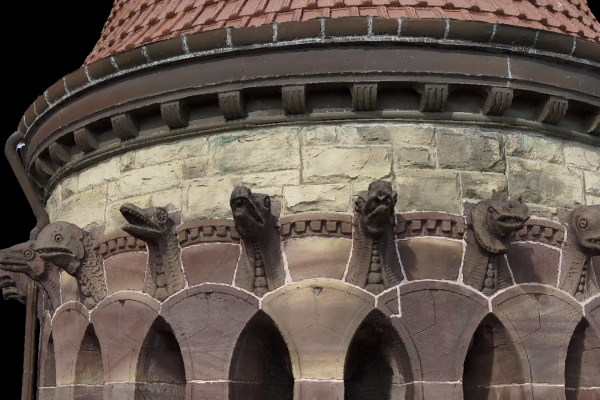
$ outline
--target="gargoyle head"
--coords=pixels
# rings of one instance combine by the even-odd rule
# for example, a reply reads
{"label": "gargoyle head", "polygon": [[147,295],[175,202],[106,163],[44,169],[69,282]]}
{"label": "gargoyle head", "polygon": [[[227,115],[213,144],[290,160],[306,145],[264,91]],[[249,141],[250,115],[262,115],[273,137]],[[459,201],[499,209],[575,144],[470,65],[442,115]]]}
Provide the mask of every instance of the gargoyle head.
{"label": "gargoyle head", "polygon": [[126,203],[120,207],[120,211],[129,224],[123,226],[122,229],[133,236],[146,241],[152,241],[162,234],[166,232],[168,223],[168,212],[165,208],[157,207],[142,209],[130,203]]}
{"label": "gargoyle head", "polygon": [[383,181],[375,181],[370,184],[368,190],[360,193],[355,203],[355,210],[360,215],[363,225],[367,232],[373,235],[381,235],[388,227],[394,223],[394,210],[397,200],[397,193],[392,190],[391,183]]}
{"label": "gargoyle head", "polygon": [[28,280],[25,275],[2,270],[0,270],[0,289],[2,289],[2,295],[5,300],[16,300],[22,303],[26,303],[28,287]]}
{"label": "gargoyle head", "polygon": [[573,234],[576,242],[582,252],[591,257],[600,255],[600,205],[594,205],[592,206],[581,206],[574,210],[571,215],[569,223],[570,227],[569,234]]}
{"label": "gargoyle head", "polygon": [[230,200],[230,204],[232,211],[236,229],[244,237],[254,238],[262,233],[266,225],[271,214],[271,201],[268,195],[257,193],[253,194],[249,188],[240,186],[233,190]]}
{"label": "gargoyle head", "polygon": [[488,252],[494,254],[498,254],[505,253],[509,249],[511,241],[510,233],[522,229],[529,218],[529,211],[527,205],[523,203],[521,194],[510,200],[502,200],[494,189],[491,199],[483,200],[477,204],[473,210],[472,215],[473,227],[475,235],[480,245]]}
{"label": "gargoyle head", "polygon": [[83,231],[75,225],[63,221],[52,223],[45,227],[40,233],[37,239],[36,250],[42,259],[51,262],[74,277],[81,265],[82,260],[85,256],[84,237]]}
{"label": "gargoyle head", "polygon": [[36,241],[32,240],[4,249],[0,250],[0,269],[5,269],[13,272],[24,273],[33,279],[41,277],[46,271],[44,263],[35,250]]}

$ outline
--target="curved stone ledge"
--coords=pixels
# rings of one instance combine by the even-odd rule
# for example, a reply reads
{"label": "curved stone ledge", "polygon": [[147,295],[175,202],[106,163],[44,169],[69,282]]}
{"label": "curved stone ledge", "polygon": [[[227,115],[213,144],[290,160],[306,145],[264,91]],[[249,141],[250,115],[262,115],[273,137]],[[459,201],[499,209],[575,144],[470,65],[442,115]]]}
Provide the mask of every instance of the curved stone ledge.
{"label": "curved stone ledge", "polygon": [[119,231],[105,236],[100,239],[100,253],[104,260],[114,255],[125,252],[140,251],[146,251],[146,243],[143,241],[134,237],[123,231]]}
{"label": "curved stone ledge", "polygon": [[558,247],[562,247],[565,236],[565,228],[560,224],[551,221],[531,218],[525,223],[525,227],[521,230],[514,233],[512,240],[513,242],[526,241],[531,241],[543,243]]}
{"label": "curved stone ledge", "polygon": [[410,237],[428,236],[443,237],[455,239],[462,239],[464,234],[466,225],[464,217],[441,213],[429,212],[425,213],[415,213],[397,214],[396,239],[402,239]]}
{"label": "curved stone ledge", "polygon": [[308,236],[343,237],[352,238],[352,216],[348,215],[335,214],[331,213],[307,213],[281,217],[280,222],[281,226],[280,230],[281,236],[285,239]]}
{"label": "curved stone ledge", "polygon": [[181,247],[184,248],[193,244],[211,242],[234,243],[239,243],[240,237],[238,233],[235,229],[235,225],[233,220],[219,219],[213,219],[211,220],[202,220],[190,222],[179,226],[177,236]]}

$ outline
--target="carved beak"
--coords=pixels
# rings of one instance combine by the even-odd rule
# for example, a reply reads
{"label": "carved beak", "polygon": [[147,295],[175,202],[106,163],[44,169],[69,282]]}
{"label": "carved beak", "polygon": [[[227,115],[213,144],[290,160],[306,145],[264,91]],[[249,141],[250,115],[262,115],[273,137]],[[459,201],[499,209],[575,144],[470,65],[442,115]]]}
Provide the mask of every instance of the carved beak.
{"label": "carved beak", "polygon": [[161,234],[162,230],[160,225],[147,216],[144,210],[130,203],[125,203],[120,208],[120,212],[129,223],[121,228],[135,237],[152,237]]}

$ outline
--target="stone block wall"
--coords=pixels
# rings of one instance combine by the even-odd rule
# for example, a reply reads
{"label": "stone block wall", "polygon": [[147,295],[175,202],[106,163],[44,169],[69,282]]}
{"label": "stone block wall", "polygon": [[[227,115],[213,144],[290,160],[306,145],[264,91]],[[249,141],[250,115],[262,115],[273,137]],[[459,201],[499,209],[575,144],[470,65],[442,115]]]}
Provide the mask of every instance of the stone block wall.
{"label": "stone block wall", "polygon": [[380,179],[392,181],[398,193],[397,212],[432,211],[462,214],[464,201],[474,202],[489,197],[493,188],[504,197],[522,193],[534,216],[557,219],[557,208],[572,209],[579,205],[600,204],[600,150],[592,146],[553,138],[532,132],[498,128],[494,130],[473,125],[401,123],[379,122],[267,127],[209,135],[132,151],[72,175],[56,186],[46,204],[52,221],[67,220],[85,229],[105,225],[105,235],[118,230],[125,221],[117,209],[126,201],[141,207],[165,206],[171,211],[182,211],[182,222],[199,219],[230,217],[229,196],[234,187],[242,184],[281,201],[283,215],[312,211],[350,213],[352,209],[352,197],[367,187],[369,182]]}

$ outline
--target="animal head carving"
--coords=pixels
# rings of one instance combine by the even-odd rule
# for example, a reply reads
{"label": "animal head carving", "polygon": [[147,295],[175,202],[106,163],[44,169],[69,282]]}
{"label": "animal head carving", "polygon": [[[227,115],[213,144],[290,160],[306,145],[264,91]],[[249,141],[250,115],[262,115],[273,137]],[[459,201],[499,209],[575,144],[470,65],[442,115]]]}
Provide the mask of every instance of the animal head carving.
{"label": "animal head carving", "polygon": [[0,289],[2,289],[2,295],[5,300],[16,300],[24,304],[26,303],[28,288],[28,279],[25,275],[4,270],[0,270]]}
{"label": "animal head carving", "polygon": [[120,211],[129,224],[123,226],[122,229],[133,236],[149,242],[154,241],[168,229],[168,211],[162,207],[155,207],[143,209],[127,202],[120,207]]}
{"label": "animal head carving", "polygon": [[591,206],[581,206],[574,210],[570,217],[569,226],[569,234],[574,235],[575,242],[583,253],[590,257],[600,255],[600,205],[595,205]]}
{"label": "animal head carving", "polygon": [[47,272],[46,264],[35,250],[36,241],[30,239],[29,241],[15,245],[5,249],[0,250],[0,269],[4,269],[13,272],[23,273],[35,280],[41,279]]}
{"label": "animal head carving", "polygon": [[472,215],[473,229],[478,242],[488,253],[497,254],[505,253],[510,248],[511,240],[511,233],[522,229],[529,218],[529,211],[527,205],[523,203],[521,194],[510,200],[502,200],[494,189],[492,198],[480,201],[473,210]]}
{"label": "animal head carving", "polygon": [[246,187],[240,186],[233,190],[230,200],[230,204],[232,211],[236,229],[243,237],[252,238],[256,238],[263,232],[271,217],[271,200],[269,196],[265,194],[256,193],[252,193],[250,189]]}
{"label": "animal head carving", "polygon": [[81,263],[86,253],[84,246],[84,233],[81,229],[74,225],[66,222],[54,222],[45,227],[39,235],[37,239],[36,250],[42,259],[53,263],[64,270],[70,275],[75,276],[81,266]]}
{"label": "animal head carving", "polygon": [[397,193],[393,191],[391,183],[383,181],[375,181],[370,184],[368,190],[360,193],[355,203],[355,210],[360,216],[364,228],[372,235],[381,235],[389,226],[394,224],[394,210],[397,200]]}

